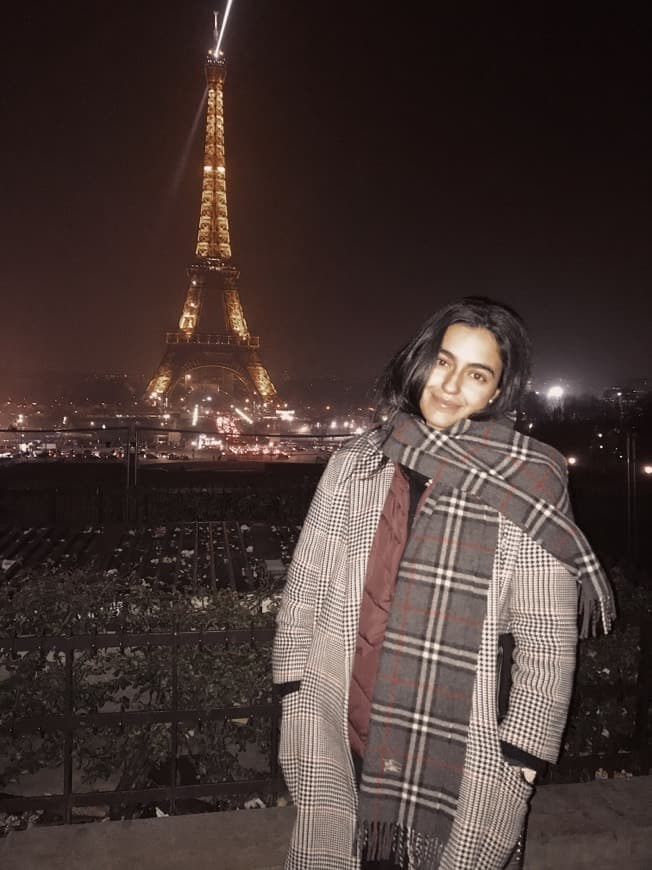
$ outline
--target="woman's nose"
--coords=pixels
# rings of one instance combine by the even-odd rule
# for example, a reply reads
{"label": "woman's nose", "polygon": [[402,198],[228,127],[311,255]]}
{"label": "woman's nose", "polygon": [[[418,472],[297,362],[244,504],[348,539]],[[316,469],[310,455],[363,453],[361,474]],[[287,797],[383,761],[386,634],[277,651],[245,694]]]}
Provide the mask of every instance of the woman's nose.
{"label": "woman's nose", "polygon": [[443,386],[443,390],[447,393],[453,394],[459,392],[459,377],[458,373],[454,371],[449,371],[444,379],[442,386]]}

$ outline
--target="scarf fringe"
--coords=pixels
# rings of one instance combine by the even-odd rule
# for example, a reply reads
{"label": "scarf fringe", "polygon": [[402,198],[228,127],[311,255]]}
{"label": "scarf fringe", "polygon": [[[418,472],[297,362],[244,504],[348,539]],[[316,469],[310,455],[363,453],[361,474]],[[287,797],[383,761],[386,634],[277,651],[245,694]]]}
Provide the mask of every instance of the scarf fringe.
{"label": "scarf fringe", "polygon": [[439,867],[446,843],[438,837],[426,834],[393,822],[365,820],[358,824],[355,846],[358,855],[364,851],[367,860],[376,861],[392,859],[398,866],[403,866],[405,859],[409,859],[409,866],[415,870],[435,870]]}
{"label": "scarf fringe", "polygon": [[598,592],[590,585],[588,580],[579,583],[579,593],[578,610],[580,618],[579,637],[583,639],[593,636],[597,636],[600,623],[605,634],[608,634],[616,617],[615,606],[612,598],[600,596]]}

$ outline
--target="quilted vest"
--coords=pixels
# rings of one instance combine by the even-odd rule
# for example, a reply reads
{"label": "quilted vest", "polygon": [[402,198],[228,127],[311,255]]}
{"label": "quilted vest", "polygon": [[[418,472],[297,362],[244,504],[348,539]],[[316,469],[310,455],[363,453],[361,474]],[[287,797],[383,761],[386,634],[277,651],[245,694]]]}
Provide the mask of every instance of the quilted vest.
{"label": "quilted vest", "polygon": [[403,470],[396,468],[373,541],[368,561],[361,605],[357,640],[350,686],[348,717],[350,745],[354,753],[363,758],[368,733],[373,693],[384,636],[394,594],[399,564],[407,542],[410,507],[410,485]]}

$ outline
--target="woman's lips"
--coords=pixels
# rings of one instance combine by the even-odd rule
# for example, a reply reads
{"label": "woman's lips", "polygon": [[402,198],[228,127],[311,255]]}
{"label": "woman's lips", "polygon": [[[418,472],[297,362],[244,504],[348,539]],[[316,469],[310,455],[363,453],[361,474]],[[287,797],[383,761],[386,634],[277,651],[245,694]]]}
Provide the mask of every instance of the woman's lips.
{"label": "woman's lips", "polygon": [[458,410],[463,406],[458,403],[449,401],[435,395],[431,395],[432,399],[434,403],[444,410],[450,411],[454,411]]}

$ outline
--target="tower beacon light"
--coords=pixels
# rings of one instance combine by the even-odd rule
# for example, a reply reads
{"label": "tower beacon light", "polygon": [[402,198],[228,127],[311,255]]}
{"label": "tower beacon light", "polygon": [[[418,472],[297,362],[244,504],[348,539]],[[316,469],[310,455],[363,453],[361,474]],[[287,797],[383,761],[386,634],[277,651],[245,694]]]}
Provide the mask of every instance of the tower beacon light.
{"label": "tower beacon light", "polygon": [[228,0],[225,10],[221,29],[219,28],[218,21],[218,12],[214,10],[214,24],[215,46],[212,53],[216,60],[219,56],[222,42],[231,8],[233,4],[233,0]]}

